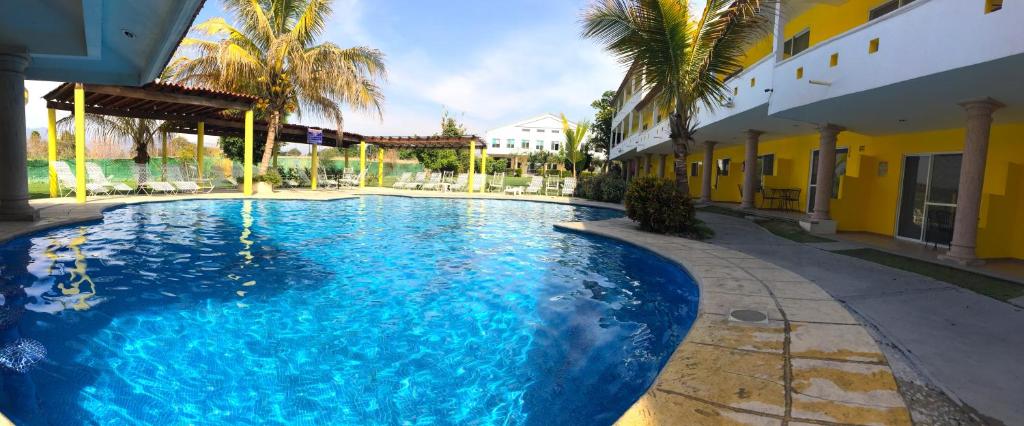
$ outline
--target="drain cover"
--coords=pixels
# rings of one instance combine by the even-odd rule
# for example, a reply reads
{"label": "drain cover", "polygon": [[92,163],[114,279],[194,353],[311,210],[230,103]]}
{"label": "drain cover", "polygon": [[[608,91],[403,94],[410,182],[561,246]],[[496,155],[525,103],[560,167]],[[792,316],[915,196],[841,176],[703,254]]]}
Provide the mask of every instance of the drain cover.
{"label": "drain cover", "polygon": [[739,309],[730,311],[729,320],[749,323],[767,323],[767,314],[760,311],[748,309]]}

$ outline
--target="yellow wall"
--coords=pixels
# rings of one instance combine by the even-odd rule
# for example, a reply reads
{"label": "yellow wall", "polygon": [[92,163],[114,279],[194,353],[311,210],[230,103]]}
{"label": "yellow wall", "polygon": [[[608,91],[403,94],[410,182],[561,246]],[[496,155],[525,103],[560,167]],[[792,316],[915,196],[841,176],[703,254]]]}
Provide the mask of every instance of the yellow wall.
{"label": "yellow wall", "polygon": [[747,49],[744,55],[744,57],[741,63],[744,69],[750,68],[753,64],[772,53],[773,47],[773,38],[771,35],[767,35]]}
{"label": "yellow wall", "polygon": [[783,35],[786,40],[806,29],[810,29],[810,46],[826,40],[867,22],[869,11],[889,0],[849,0],[839,5],[815,4],[797,16],[790,17],[784,27]]}
{"label": "yellow wall", "polygon": [[[841,177],[839,198],[832,200],[831,212],[841,231],[858,231],[894,235],[904,155],[916,154],[962,152],[965,129],[947,130],[873,137],[845,131],[839,135],[837,146],[849,148],[846,176]],[[989,148],[979,224],[978,255],[987,258],[1024,257],[1024,204],[1024,124],[1006,124],[993,126]],[[775,176],[767,176],[763,178],[766,188],[801,188],[799,209],[806,209],[811,154],[819,146],[816,133],[803,136],[772,140],[766,138],[759,146],[759,155],[775,153]],[[740,202],[738,185],[742,185],[744,149],[742,145],[718,146],[714,159],[731,158],[730,176],[721,176],[712,192],[714,201]],[[691,194],[700,194],[700,176],[690,179]],[[703,151],[688,155],[688,163],[703,160]],[[879,176],[879,164],[887,162],[887,171],[884,176]]]}

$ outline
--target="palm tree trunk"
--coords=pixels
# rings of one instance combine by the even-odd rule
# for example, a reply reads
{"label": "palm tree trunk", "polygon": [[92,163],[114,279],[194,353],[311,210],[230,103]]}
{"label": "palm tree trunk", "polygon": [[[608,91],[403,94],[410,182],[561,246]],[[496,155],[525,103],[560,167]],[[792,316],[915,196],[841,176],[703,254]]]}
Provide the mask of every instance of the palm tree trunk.
{"label": "palm tree trunk", "polygon": [[670,118],[671,133],[670,138],[672,142],[674,154],[674,168],[676,185],[678,190],[687,195],[689,195],[688,177],[686,159],[688,152],[687,142],[689,138],[689,133],[681,113],[677,111]]}
{"label": "palm tree trunk", "polygon": [[276,133],[279,122],[279,111],[271,111],[268,123],[267,136],[264,150],[259,169],[259,174],[261,175],[266,174],[267,170],[269,167],[275,144]]}

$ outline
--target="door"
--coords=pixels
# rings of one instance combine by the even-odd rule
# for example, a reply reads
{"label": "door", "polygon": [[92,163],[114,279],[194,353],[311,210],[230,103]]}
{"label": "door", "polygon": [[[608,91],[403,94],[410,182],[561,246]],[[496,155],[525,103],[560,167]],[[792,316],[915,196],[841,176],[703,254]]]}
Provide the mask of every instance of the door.
{"label": "door", "polygon": [[904,159],[903,176],[900,191],[900,201],[897,222],[897,237],[917,241],[947,245],[952,238],[953,226],[956,211],[962,154],[907,155]]}
{"label": "door", "polygon": [[[815,197],[817,185],[817,172],[819,160],[819,150],[814,150],[812,154],[810,173],[810,177],[807,195],[807,213],[812,213],[814,209]],[[836,148],[836,162],[835,173],[833,179],[833,186],[832,197],[837,198],[840,184],[840,178],[845,175],[848,155],[848,148]]]}

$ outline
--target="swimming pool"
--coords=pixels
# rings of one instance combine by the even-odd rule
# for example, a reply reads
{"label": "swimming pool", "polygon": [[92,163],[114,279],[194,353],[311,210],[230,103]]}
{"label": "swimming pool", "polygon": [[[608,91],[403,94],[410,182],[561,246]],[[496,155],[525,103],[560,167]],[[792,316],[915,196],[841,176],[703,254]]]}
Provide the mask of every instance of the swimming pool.
{"label": "swimming pool", "polygon": [[600,219],[622,215],[608,210],[515,201],[366,197],[332,202],[284,201],[188,201],[127,206],[106,212],[102,223],[57,229],[0,245],[1,324],[5,344],[20,336],[37,340],[48,350],[47,358],[23,375],[6,369],[1,411],[21,422],[60,424],[610,424],[643,393],[691,326],[697,310],[697,288],[685,270],[649,252],[610,240],[553,230],[553,222]]}

